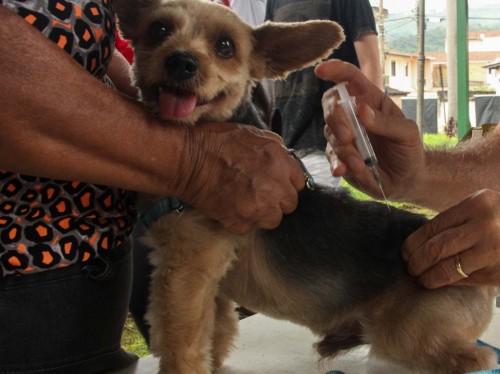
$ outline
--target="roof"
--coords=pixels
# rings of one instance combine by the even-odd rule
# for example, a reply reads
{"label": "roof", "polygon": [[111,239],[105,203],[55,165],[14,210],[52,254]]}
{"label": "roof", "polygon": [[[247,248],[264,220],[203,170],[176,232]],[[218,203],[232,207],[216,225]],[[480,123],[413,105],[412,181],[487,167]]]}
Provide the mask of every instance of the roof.
{"label": "roof", "polygon": [[[500,37],[500,30],[484,30],[482,31],[477,31],[469,32],[469,40],[482,40],[483,37],[488,37],[490,38],[495,37]],[[482,38],[481,35],[483,36]]]}
{"label": "roof", "polygon": [[411,92],[407,91],[403,91],[389,86],[385,86],[385,93],[390,96],[405,96],[409,94]]}
{"label": "roof", "polygon": [[497,61],[493,62],[482,67],[486,68],[493,69],[491,68],[496,69],[500,67],[500,61]]}
{"label": "roof", "polygon": [[[469,63],[488,63],[497,60],[500,56],[500,51],[488,51],[486,52],[469,52]],[[441,52],[429,52],[425,55],[433,58],[433,63],[442,64],[447,62],[447,53]]]}
{"label": "roof", "polygon": [[[414,59],[416,59],[418,58],[418,54],[416,53],[410,53],[393,50],[386,50],[386,55],[390,55],[397,56],[406,57]],[[427,55],[424,57],[427,59],[432,59],[432,57]]]}

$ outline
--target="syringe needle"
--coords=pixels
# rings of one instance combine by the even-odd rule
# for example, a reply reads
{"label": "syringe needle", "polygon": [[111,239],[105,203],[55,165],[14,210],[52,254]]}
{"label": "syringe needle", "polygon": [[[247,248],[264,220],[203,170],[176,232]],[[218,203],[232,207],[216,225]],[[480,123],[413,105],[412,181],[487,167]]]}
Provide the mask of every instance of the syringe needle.
{"label": "syringe needle", "polygon": [[382,184],[379,173],[378,172],[375,165],[371,165],[373,166],[369,166],[369,168],[375,180],[378,185],[380,191],[384,199],[385,203],[389,210],[390,212],[390,206],[388,202],[387,198],[384,192]]}

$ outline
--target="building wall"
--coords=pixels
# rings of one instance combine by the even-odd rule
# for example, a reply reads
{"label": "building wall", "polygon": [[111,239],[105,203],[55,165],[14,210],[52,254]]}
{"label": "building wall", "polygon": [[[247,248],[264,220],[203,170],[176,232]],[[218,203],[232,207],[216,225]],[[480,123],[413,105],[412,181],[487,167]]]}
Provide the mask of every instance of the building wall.
{"label": "building wall", "polygon": [[[399,90],[409,92],[413,92],[417,90],[418,82],[417,83],[418,73],[418,62],[416,56],[408,54],[409,55],[387,53],[385,61],[385,74],[387,78],[387,82],[390,87]],[[425,90],[431,90],[433,86],[431,63],[427,58],[425,61]]]}
{"label": "building wall", "polygon": [[483,67],[489,62],[485,61],[469,61],[469,86],[481,86],[486,85],[487,79],[487,70]]}
{"label": "building wall", "polygon": [[469,52],[483,52],[496,51],[500,51],[500,36],[491,36],[487,33],[483,33],[479,38],[475,39],[469,39]]}
{"label": "building wall", "polygon": [[[469,87],[480,86],[486,86],[490,85],[491,76],[489,78],[488,69],[484,67],[489,63],[486,61],[469,61]],[[444,87],[446,88],[448,84],[447,69],[447,64],[443,62],[434,62],[431,67],[432,73],[432,77],[433,85],[434,89],[441,87],[440,75],[439,70],[440,66],[442,67]]]}
{"label": "building wall", "polygon": [[492,68],[490,69],[486,69],[487,71],[487,84],[495,89],[496,95],[500,95],[500,69],[498,68]]}

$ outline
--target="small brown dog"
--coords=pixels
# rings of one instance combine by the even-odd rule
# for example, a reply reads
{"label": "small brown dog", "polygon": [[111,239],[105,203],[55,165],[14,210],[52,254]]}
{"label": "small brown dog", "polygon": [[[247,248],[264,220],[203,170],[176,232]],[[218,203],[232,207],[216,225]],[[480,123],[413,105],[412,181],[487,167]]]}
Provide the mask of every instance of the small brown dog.
{"label": "small brown dog", "polygon": [[[399,250],[406,237],[426,221],[423,217],[374,202],[357,202],[343,191],[319,186],[313,191],[305,190],[300,193],[298,209],[285,217],[276,230],[256,230],[245,236],[231,235],[216,222],[191,209],[165,215],[152,224],[146,240],[154,249],[151,260],[155,267],[148,318],[151,325],[151,349],[160,359],[160,371],[164,373],[201,374],[220,368],[229,352],[238,327],[233,302],[276,318],[286,319],[308,327],[324,339],[315,345],[321,357],[331,357],[362,344],[371,344],[372,354],[415,370],[424,370],[433,373],[460,373],[496,367],[496,354],[487,348],[475,346],[474,342],[486,328],[491,318],[495,291],[493,287],[446,287],[433,291],[422,289],[407,272]],[[343,39],[342,29],[335,22],[323,21],[284,24],[268,23],[253,29],[227,8],[202,0],[113,0],[123,35],[132,41],[135,53],[135,80],[145,105],[166,120],[193,124],[208,120],[228,120],[240,111],[255,81],[266,78],[281,78],[291,71],[313,64],[326,57]]]}

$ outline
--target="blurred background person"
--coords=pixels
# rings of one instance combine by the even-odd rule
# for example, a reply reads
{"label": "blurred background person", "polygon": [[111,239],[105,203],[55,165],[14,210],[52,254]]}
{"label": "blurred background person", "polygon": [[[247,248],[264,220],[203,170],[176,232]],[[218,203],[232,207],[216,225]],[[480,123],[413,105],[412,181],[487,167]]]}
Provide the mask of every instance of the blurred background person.
{"label": "blurred background person", "polygon": [[[275,109],[271,128],[283,137],[287,147],[297,150],[316,181],[336,187],[340,184],[340,178],[332,177],[329,163],[325,156],[327,144],[323,131],[324,121],[321,101],[323,93],[335,84],[318,79],[314,73],[314,68],[310,67],[291,74],[286,79],[274,82],[273,96]],[[330,57],[349,62],[359,67],[366,77],[378,87],[383,89],[376,25],[372,8],[368,0],[267,0],[266,20],[285,22],[299,22],[317,19],[327,19],[337,22],[343,27],[346,40]]]}

